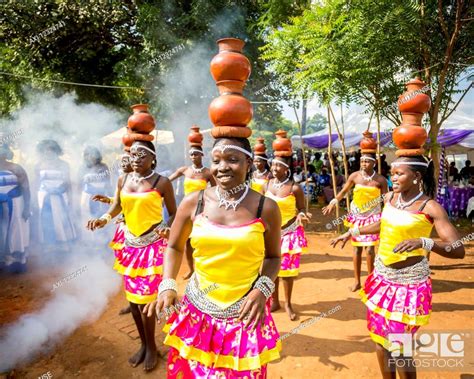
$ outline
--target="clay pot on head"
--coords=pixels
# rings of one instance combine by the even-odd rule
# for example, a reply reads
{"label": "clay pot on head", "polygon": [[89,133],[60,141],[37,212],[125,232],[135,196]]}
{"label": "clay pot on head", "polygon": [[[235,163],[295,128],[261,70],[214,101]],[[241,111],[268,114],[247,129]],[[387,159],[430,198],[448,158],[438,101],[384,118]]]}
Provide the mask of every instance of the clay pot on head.
{"label": "clay pot on head", "polygon": [[191,129],[191,131],[188,136],[188,140],[190,144],[190,146],[202,146],[203,136],[199,131],[199,127],[198,127],[195,125],[193,125],[190,129]]}
{"label": "clay pot on head", "polygon": [[154,137],[152,135],[148,134],[132,133],[127,133],[129,134],[124,134],[122,138],[122,142],[126,147],[130,147],[135,141],[153,141]]}
{"label": "clay pot on head", "polygon": [[273,141],[272,146],[275,156],[291,156],[292,154],[292,146],[291,142],[287,137],[287,132],[282,130],[278,130],[275,134],[277,138]]}
{"label": "clay pot on head", "polygon": [[215,81],[232,80],[246,81],[248,79],[251,72],[251,65],[249,60],[241,53],[245,42],[239,39],[233,38],[225,38],[217,41],[219,48],[219,52],[212,60],[210,66],[211,73]]}
{"label": "clay pot on head", "polygon": [[407,84],[406,82],[407,91],[400,95],[398,99],[398,107],[400,112],[417,113],[427,113],[431,105],[431,100],[430,96],[425,93],[425,89],[426,84],[418,78],[410,80]]}
{"label": "clay pot on head", "polygon": [[257,155],[265,155],[266,151],[266,147],[264,143],[264,138],[260,137],[257,138],[257,142],[254,146],[254,154]]}
{"label": "clay pot on head", "polygon": [[396,146],[400,149],[418,149],[422,147],[426,141],[428,136],[426,130],[420,126],[406,125],[402,125],[395,128],[393,132],[393,140]]}
{"label": "clay pot on head", "polygon": [[375,139],[373,137],[371,132],[367,130],[363,134],[363,138],[360,143],[361,152],[363,153],[365,152],[369,153],[376,152],[377,148],[377,143]]}
{"label": "clay pot on head", "polygon": [[423,117],[423,113],[415,113],[403,112],[402,115],[402,124],[400,125],[410,125],[421,126],[422,119]]}
{"label": "clay pot on head", "polygon": [[209,106],[208,110],[211,121],[215,126],[246,126],[251,121],[253,114],[253,109],[251,103],[246,98],[241,95],[243,89],[244,83],[236,81],[223,81],[217,83],[221,96],[213,100]]}
{"label": "clay pot on head", "polygon": [[144,104],[137,104],[132,106],[133,114],[129,117],[128,122],[128,127],[131,131],[139,133],[149,133],[154,130],[155,126],[155,121],[152,115],[148,113],[148,105]]}

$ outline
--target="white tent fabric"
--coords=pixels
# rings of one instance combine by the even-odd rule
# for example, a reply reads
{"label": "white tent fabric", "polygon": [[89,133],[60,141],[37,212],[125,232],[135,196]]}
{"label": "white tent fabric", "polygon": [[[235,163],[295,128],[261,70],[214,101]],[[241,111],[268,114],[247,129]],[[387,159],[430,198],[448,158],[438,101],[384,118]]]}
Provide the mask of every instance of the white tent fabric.
{"label": "white tent fabric", "polygon": [[[104,146],[116,147],[120,147],[122,140],[123,135],[127,133],[127,129],[128,128],[124,127],[120,129],[101,138],[101,141]],[[149,133],[155,137],[154,142],[155,144],[162,145],[170,144],[175,142],[173,132],[171,131],[159,130],[155,130]]]}

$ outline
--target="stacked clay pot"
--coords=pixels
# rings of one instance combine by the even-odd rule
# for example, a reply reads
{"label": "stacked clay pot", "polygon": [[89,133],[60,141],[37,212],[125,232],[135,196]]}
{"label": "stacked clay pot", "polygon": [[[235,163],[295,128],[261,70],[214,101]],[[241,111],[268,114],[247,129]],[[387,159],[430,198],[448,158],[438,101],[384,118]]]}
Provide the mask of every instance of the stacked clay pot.
{"label": "stacked clay pot", "polygon": [[266,147],[264,142],[264,138],[260,137],[257,138],[257,142],[254,146],[254,155],[257,156],[265,156],[266,154]]}
{"label": "stacked clay pot", "polygon": [[212,101],[208,109],[210,119],[214,126],[211,133],[214,138],[225,137],[232,137],[247,138],[251,135],[251,131],[247,126],[251,120],[253,115],[253,109],[251,104],[243,95],[243,89],[250,74],[251,70],[250,62],[242,53],[244,41],[234,38],[225,38],[217,41],[219,48],[219,53],[212,59],[210,67],[211,73],[219,90],[220,96]]}
{"label": "stacked clay pot", "polygon": [[368,130],[366,130],[363,134],[363,138],[360,143],[360,147],[361,151],[362,154],[366,153],[367,154],[375,154],[377,150],[377,143],[375,139],[373,138],[372,133]]}
{"label": "stacked clay pot", "polygon": [[190,128],[190,132],[188,136],[188,143],[189,141],[191,147],[197,147],[202,148],[203,136],[200,132],[200,128],[198,126],[194,125]]}
{"label": "stacked clay pot", "polygon": [[287,132],[283,130],[280,130],[275,133],[276,137],[272,144],[273,152],[274,150],[274,155],[277,157],[288,157],[292,156],[292,145],[291,141],[287,137]]}
{"label": "stacked clay pot", "polygon": [[402,116],[402,124],[395,129],[393,133],[393,140],[398,149],[396,153],[397,156],[411,156],[422,155],[424,152],[423,146],[428,136],[426,131],[421,125],[424,113],[428,111],[431,105],[431,97],[421,90],[427,85],[417,77],[406,83],[407,91],[402,94],[398,100],[398,106]]}
{"label": "stacked clay pot", "polygon": [[148,104],[137,104],[131,106],[133,113],[128,120],[127,129],[127,133],[122,137],[122,141],[125,147],[124,151],[129,151],[132,144],[136,141],[153,141],[154,137],[150,134],[155,128],[155,121],[152,115],[148,111]]}

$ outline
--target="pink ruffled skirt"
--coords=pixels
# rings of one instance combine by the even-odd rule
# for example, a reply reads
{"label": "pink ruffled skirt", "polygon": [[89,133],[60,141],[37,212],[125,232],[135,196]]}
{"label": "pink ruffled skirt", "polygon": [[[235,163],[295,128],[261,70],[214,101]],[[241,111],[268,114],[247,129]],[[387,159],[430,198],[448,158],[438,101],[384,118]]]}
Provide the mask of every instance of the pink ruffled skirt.
{"label": "pink ruffled skirt", "polygon": [[264,324],[263,328],[258,327],[252,332],[244,327],[244,322],[239,322],[235,319],[220,320],[212,317],[200,311],[184,297],[179,314],[173,313],[164,329],[168,334],[163,343],[171,347],[168,357],[168,378],[196,378],[200,379],[209,378],[242,378],[255,379],[266,378],[267,368],[267,363],[280,357],[281,344],[275,324],[270,313],[270,301],[266,306]]}
{"label": "pink ruffled skirt", "polygon": [[299,275],[300,258],[301,254],[307,252],[307,239],[306,239],[303,227],[300,225],[293,231],[284,234],[281,238],[281,265],[278,277],[295,277]]}
{"label": "pink ruffled skirt", "polygon": [[158,287],[162,278],[163,255],[167,245],[167,239],[160,239],[149,245],[142,247],[125,246],[125,238],[124,231],[126,226],[122,223],[117,226],[116,231],[110,246],[114,251],[115,255],[115,260],[114,269],[123,276],[124,285],[127,301],[137,304],[145,304],[157,299]]}
{"label": "pink ruffled skirt", "polygon": [[367,326],[372,340],[390,351],[401,347],[397,344],[392,344],[390,338],[390,334],[409,333],[413,335],[419,328],[422,325],[428,324],[432,306],[432,292],[431,279],[428,277],[426,281],[415,284],[402,284],[391,282],[375,270],[368,277],[363,288],[360,292],[363,301],[367,307]]}
{"label": "pink ruffled skirt", "polygon": [[[349,227],[357,226],[358,228],[375,223],[381,220],[381,213],[374,214],[368,217],[361,217],[360,215],[349,213],[345,221],[345,225]],[[379,242],[379,234],[368,234],[350,238],[353,246],[377,246]]]}

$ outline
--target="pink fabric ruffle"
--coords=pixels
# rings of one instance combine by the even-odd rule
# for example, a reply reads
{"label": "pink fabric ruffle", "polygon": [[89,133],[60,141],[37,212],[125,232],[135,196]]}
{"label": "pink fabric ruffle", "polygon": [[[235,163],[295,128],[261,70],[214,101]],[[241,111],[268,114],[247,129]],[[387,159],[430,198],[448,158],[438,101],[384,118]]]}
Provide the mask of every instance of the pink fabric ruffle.
{"label": "pink fabric ruffle", "polygon": [[281,254],[300,254],[306,252],[308,244],[305,235],[303,227],[300,224],[295,231],[287,233],[281,236]]}
{"label": "pink fabric ruffle", "polygon": [[[358,228],[375,223],[381,220],[381,213],[374,214],[368,217],[363,217],[349,213],[345,221],[345,224],[350,227],[358,226]],[[362,235],[356,237],[352,237],[351,240],[354,246],[374,246],[378,244],[379,238],[379,234],[368,234]]]}
{"label": "pink fabric ruffle", "polygon": [[423,282],[418,284],[399,284],[391,282],[381,275],[374,271],[366,280],[364,287],[361,291],[362,301],[367,305],[367,326],[373,340],[391,351],[390,333],[409,333],[414,334],[419,328],[422,325],[428,324],[432,306],[432,287],[430,278]]}
{"label": "pink fabric ruffle", "polygon": [[202,312],[195,307],[184,297],[181,303],[183,305],[178,314],[173,313],[165,327],[169,331],[164,343],[172,347],[168,357],[168,378],[266,378],[266,363],[279,358],[279,351],[281,347],[277,330],[270,312],[270,302],[266,303],[264,327],[257,327],[253,332],[248,328],[244,328],[244,322],[240,322],[236,319],[218,320]]}

